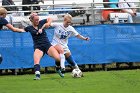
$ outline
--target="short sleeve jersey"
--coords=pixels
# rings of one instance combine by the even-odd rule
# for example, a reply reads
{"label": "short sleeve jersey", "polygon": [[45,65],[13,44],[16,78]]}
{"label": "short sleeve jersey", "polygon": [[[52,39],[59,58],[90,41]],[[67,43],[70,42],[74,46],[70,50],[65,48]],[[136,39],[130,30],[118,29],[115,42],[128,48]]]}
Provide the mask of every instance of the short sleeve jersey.
{"label": "short sleeve jersey", "polygon": [[79,33],[71,26],[69,26],[65,28],[63,24],[64,23],[52,23],[51,26],[54,27],[55,27],[54,30],[54,34],[52,42],[55,41],[53,42],[58,42],[60,44],[64,46],[67,46],[68,42],[68,38],[72,36],[77,36]]}
{"label": "short sleeve jersey", "polygon": [[32,26],[27,26],[25,29],[26,32],[30,32],[31,35],[34,43],[34,47],[42,46],[46,46],[49,42],[50,44],[49,38],[48,40],[47,34],[43,28],[43,32],[41,34],[37,34],[38,30],[48,21],[45,19],[40,21],[39,22],[38,29],[36,29]]}
{"label": "short sleeve jersey", "polygon": [[8,23],[8,22],[5,18],[1,17],[0,18],[0,29],[2,29],[2,27],[7,25]]}

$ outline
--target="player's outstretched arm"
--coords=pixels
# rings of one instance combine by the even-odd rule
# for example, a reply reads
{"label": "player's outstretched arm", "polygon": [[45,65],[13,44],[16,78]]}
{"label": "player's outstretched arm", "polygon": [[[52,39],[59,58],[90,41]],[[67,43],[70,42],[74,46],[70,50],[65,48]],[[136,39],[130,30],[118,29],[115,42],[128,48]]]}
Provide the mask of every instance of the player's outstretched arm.
{"label": "player's outstretched arm", "polygon": [[7,24],[6,27],[7,27],[14,32],[25,32],[24,29],[21,29],[13,27],[13,25],[9,24]]}
{"label": "player's outstretched arm", "polygon": [[88,41],[90,38],[89,37],[85,37],[79,34],[76,36],[76,37],[80,39]]}

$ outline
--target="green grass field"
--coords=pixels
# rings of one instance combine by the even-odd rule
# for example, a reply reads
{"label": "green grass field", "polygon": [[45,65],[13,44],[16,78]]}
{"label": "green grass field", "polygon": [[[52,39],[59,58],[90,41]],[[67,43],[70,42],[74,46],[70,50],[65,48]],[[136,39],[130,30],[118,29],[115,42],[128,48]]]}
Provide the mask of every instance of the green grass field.
{"label": "green grass field", "polygon": [[34,75],[24,75],[10,76],[12,75],[4,76],[0,76],[0,93],[140,93],[140,70],[122,70],[120,71],[106,71],[88,72],[84,72],[84,77],[80,78],[72,78],[70,74],[72,73],[67,73],[65,74],[65,78],[61,78],[57,75],[59,74],[42,74],[41,79],[36,81],[34,79],[33,81]]}

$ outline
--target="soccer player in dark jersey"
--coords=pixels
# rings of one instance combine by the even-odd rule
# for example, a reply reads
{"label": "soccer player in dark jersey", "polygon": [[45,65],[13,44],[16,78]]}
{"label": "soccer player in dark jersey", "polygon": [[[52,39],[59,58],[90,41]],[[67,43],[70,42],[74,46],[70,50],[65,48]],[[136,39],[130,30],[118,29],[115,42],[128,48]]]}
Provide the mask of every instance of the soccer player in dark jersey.
{"label": "soccer player in dark jersey", "polygon": [[40,60],[45,53],[54,58],[55,60],[56,66],[56,70],[61,77],[63,77],[63,74],[61,73],[60,64],[60,56],[58,52],[51,44],[49,40],[45,31],[45,29],[42,29],[41,33],[40,30],[45,23],[46,23],[46,27],[47,29],[50,25],[52,21],[52,19],[50,18],[44,19],[39,21],[39,17],[37,13],[32,13],[29,18],[32,24],[31,26],[27,26],[25,29],[26,32],[30,32],[33,40],[34,46],[34,62],[35,76],[37,76],[33,79],[38,80],[40,79],[40,64],[39,66]]}
{"label": "soccer player in dark jersey", "polygon": [[21,29],[13,27],[14,26],[9,23],[8,22],[5,18],[7,14],[7,10],[5,8],[1,7],[0,8],[0,30],[1,30],[3,26],[9,27],[7,28],[15,32],[24,32],[24,29]]}
{"label": "soccer player in dark jersey", "polygon": [[[5,8],[1,7],[0,8],[0,31],[4,25],[5,26],[9,29],[15,32],[24,32],[24,30],[22,29],[16,28],[12,26],[14,25],[9,24],[7,20],[5,18],[7,14],[7,10]],[[0,58],[0,65],[2,61],[2,55],[0,54],[1,55]]]}

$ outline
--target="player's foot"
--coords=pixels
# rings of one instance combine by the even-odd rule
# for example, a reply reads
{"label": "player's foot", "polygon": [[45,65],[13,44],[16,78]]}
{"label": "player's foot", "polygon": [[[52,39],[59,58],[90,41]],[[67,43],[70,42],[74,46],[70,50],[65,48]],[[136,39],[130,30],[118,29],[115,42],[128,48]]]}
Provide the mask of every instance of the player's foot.
{"label": "player's foot", "polygon": [[35,77],[34,80],[40,80],[40,77]]}
{"label": "player's foot", "polygon": [[65,72],[65,68],[61,68],[61,72],[64,76]]}
{"label": "player's foot", "polygon": [[56,67],[56,72],[61,76],[59,77],[64,77],[64,75],[61,71],[60,67]]}
{"label": "player's foot", "polygon": [[35,76],[34,80],[40,80],[40,72],[38,71],[35,72]]}
{"label": "player's foot", "polygon": [[65,73],[65,68],[61,68],[61,72],[63,75],[64,77]]}
{"label": "player's foot", "polygon": [[76,69],[79,69],[79,67],[77,65],[72,68]]}

